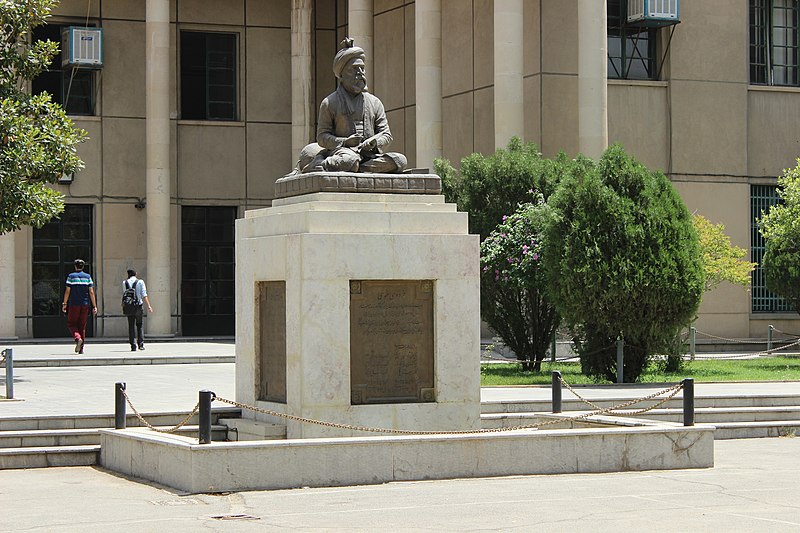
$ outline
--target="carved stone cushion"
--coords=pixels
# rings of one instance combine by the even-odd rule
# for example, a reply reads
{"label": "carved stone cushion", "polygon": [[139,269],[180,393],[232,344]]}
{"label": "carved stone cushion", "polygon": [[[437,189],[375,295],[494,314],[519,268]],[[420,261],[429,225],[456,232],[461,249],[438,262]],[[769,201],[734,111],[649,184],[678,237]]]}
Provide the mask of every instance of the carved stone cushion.
{"label": "carved stone cushion", "polygon": [[408,173],[398,174],[358,173],[342,172],[313,172],[302,174],[292,174],[279,179],[275,182],[275,198],[283,198],[318,192],[351,192],[409,194],[441,194],[441,181],[439,176],[434,174],[414,174]]}

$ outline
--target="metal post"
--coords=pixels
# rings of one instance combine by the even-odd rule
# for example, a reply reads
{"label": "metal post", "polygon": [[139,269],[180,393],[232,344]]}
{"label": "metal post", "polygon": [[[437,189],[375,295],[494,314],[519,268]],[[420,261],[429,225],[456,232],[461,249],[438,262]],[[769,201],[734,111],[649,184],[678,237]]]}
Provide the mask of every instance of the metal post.
{"label": "metal post", "polygon": [[691,360],[694,361],[696,356],[696,334],[697,332],[696,327],[690,327],[690,348]]}
{"label": "metal post", "polygon": [[207,444],[212,442],[211,425],[211,404],[215,396],[214,392],[207,390],[201,390],[199,393],[199,444]]}
{"label": "metal post", "polygon": [[552,371],[552,384],[551,388],[552,396],[552,413],[562,413],[562,400],[561,379],[561,375],[560,371]]}
{"label": "metal post", "polygon": [[624,383],[623,369],[624,355],[624,339],[618,339],[616,344],[617,348],[617,383]]}
{"label": "metal post", "polygon": [[1,352],[4,356],[5,364],[6,398],[9,399],[14,399],[13,367],[13,349],[7,348]]}
{"label": "metal post", "polygon": [[124,392],[123,392],[126,388],[126,384],[123,382],[117,382],[115,385],[115,429],[126,429],[126,402]]}
{"label": "metal post", "polygon": [[686,378],[682,380],[683,386],[683,408],[684,426],[694,426],[694,382],[693,378]]}
{"label": "metal post", "polygon": [[774,326],[769,324],[768,329],[767,350],[767,351],[771,351],[772,349],[773,338]]}
{"label": "metal post", "polygon": [[551,347],[551,362],[556,362],[556,357],[557,339],[556,332],[554,332],[553,335]]}

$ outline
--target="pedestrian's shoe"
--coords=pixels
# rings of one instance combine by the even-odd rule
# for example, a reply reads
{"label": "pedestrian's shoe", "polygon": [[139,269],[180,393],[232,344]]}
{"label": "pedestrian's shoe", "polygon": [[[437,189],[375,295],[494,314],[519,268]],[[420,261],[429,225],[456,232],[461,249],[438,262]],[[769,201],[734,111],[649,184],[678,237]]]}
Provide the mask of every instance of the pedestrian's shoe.
{"label": "pedestrian's shoe", "polygon": [[138,347],[139,350],[145,350],[145,348],[143,344],[139,344]]}
{"label": "pedestrian's shoe", "polygon": [[76,352],[80,354],[83,354],[83,349],[85,341],[81,337],[76,343]]}
{"label": "pedestrian's shoe", "polygon": [[136,347],[135,345],[131,345],[131,351],[134,352],[135,352],[137,348]]}

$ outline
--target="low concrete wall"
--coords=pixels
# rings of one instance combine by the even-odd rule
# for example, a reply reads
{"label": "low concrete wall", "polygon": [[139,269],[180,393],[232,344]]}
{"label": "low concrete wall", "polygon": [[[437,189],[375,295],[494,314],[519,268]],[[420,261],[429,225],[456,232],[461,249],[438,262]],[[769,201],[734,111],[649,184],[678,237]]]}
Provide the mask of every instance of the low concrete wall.
{"label": "low concrete wall", "polygon": [[144,429],[106,430],[101,432],[102,449],[100,463],[105,467],[129,476],[155,482],[192,493],[371,484],[399,481],[537,474],[577,473],[702,468],[713,467],[713,426],[684,427],[672,424],[648,427],[547,430],[521,430],[498,433],[298,439],[278,441],[224,442],[198,445],[196,439],[155,433]]}

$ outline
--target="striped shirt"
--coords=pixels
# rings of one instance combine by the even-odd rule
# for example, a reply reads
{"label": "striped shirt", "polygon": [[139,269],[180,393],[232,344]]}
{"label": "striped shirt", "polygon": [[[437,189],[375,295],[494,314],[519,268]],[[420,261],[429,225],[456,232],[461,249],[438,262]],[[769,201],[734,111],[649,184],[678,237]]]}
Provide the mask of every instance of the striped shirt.
{"label": "striped shirt", "polygon": [[69,274],[66,280],[66,285],[70,290],[68,306],[86,306],[90,305],[89,288],[93,286],[93,281],[91,277],[88,273],[81,271],[77,271]]}

